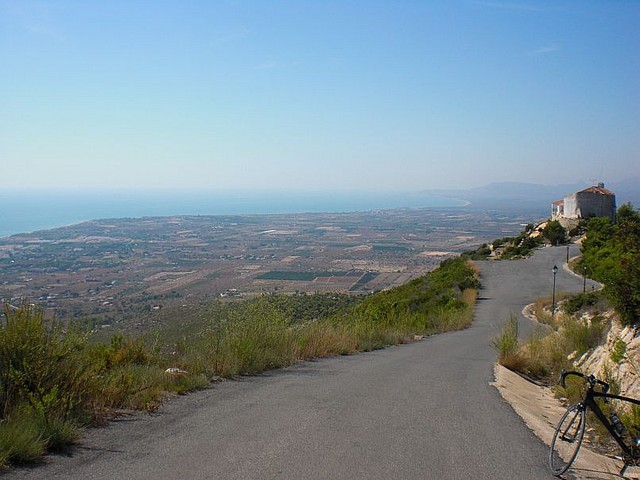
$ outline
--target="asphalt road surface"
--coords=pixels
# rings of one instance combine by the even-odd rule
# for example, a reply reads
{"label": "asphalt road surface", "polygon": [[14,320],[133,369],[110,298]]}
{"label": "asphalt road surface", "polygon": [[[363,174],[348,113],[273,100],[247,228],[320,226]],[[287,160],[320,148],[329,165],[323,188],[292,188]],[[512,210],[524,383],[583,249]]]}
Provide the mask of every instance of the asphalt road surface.
{"label": "asphalt road surface", "polygon": [[5,478],[62,479],[410,479],[551,479],[546,462],[547,450],[491,386],[496,355],[489,343],[512,313],[519,316],[524,330],[531,324],[520,315],[523,307],[538,297],[552,295],[553,265],[558,264],[556,292],[582,291],[582,279],[565,270],[566,247],[540,249],[531,259],[522,261],[480,262],[483,283],[474,324],[467,330],[430,337],[416,343],[368,353],[309,362],[275,372],[217,384],[213,388],[171,401],[156,415],[136,415],[122,419],[105,428],[90,430],[80,445],[67,455],[49,455],[42,466],[9,472]]}

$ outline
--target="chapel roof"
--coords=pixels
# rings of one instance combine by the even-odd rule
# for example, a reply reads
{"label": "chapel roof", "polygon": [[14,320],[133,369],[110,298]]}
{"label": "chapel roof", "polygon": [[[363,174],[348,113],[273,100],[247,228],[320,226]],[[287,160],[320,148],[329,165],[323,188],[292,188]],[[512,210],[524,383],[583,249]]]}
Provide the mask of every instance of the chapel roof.
{"label": "chapel roof", "polygon": [[615,195],[613,192],[605,188],[604,189],[604,184],[600,183],[600,184],[592,186],[589,187],[579,192],[580,193],[593,193],[603,195],[607,195],[611,196]]}

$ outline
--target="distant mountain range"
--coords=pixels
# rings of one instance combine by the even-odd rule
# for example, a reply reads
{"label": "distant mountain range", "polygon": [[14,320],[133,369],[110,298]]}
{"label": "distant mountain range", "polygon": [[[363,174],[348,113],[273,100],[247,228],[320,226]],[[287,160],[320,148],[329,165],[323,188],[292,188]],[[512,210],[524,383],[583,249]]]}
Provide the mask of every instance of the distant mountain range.
{"label": "distant mountain range", "polygon": [[[579,182],[572,184],[546,185],[516,182],[496,182],[480,187],[462,190],[433,189],[422,192],[427,195],[458,198],[469,202],[472,206],[484,208],[510,209],[517,208],[529,208],[541,212],[550,212],[551,203],[590,186],[589,182]],[[633,177],[620,182],[606,183],[604,187],[616,193],[616,202],[618,206],[629,202],[636,208],[640,207],[640,177]]]}

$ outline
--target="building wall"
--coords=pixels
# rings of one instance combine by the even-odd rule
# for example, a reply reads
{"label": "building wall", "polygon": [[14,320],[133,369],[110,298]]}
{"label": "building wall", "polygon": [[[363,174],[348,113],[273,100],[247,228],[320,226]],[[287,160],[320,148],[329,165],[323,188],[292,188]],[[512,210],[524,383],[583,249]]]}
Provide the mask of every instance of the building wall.
{"label": "building wall", "polygon": [[588,218],[592,216],[601,217],[608,217],[614,221],[616,208],[615,201],[615,196],[611,195],[606,195],[589,192],[578,192],[576,194],[578,207],[581,218]]}
{"label": "building wall", "polygon": [[580,211],[578,205],[577,195],[575,193],[571,195],[564,198],[564,211],[563,216],[566,218],[580,218]]}
{"label": "building wall", "polygon": [[601,217],[607,217],[614,221],[616,212],[615,196],[611,195],[607,195],[591,192],[578,192],[564,198],[564,218],[588,218],[592,216]]}

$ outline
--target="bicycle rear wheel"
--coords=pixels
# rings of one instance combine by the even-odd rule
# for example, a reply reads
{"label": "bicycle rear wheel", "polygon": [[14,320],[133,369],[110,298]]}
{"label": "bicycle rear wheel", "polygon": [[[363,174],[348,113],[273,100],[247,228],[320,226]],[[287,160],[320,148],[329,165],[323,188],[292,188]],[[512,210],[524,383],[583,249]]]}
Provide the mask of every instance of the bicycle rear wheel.
{"label": "bicycle rear wheel", "polygon": [[585,428],[586,407],[581,404],[574,404],[569,407],[558,424],[549,451],[549,466],[553,474],[557,476],[567,471],[574,461],[577,455],[583,439]]}

